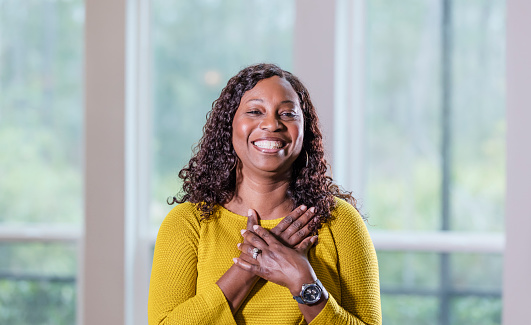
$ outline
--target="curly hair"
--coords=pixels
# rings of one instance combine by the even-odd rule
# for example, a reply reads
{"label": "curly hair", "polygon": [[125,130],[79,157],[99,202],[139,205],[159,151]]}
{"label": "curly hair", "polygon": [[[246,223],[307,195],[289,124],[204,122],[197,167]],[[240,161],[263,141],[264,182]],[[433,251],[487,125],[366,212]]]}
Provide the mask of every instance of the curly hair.
{"label": "curly hair", "polygon": [[323,143],[317,114],[307,90],[297,77],[275,65],[262,63],[246,67],[230,79],[217,100],[213,102],[212,109],[207,115],[207,121],[203,129],[203,135],[194,150],[193,156],[185,167],[178,173],[183,182],[180,198],[175,197],[169,198],[168,204],[188,202],[195,203],[201,212],[203,218],[208,219],[212,214],[216,206],[229,202],[233,197],[236,185],[236,165],[238,158],[232,144],[232,122],[241,99],[245,92],[253,88],[260,81],[275,76],[283,78],[289,82],[298,96],[304,119],[303,149],[292,166],[292,176],[288,192],[295,206],[303,205],[315,207],[320,221],[311,224],[311,229],[316,230],[331,218],[331,212],[336,203],[334,197],[338,197],[346,200],[356,207],[356,201],[349,192],[344,191],[334,184],[332,178],[326,175],[328,165],[324,157]]}

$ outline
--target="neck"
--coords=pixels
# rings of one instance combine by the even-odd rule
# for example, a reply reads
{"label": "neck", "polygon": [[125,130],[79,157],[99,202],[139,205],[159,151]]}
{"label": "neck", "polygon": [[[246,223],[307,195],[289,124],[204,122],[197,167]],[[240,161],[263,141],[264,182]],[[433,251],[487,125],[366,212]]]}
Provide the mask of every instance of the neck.
{"label": "neck", "polygon": [[235,213],[247,216],[248,209],[254,209],[257,213],[260,219],[266,220],[270,220],[284,217],[294,209],[293,202],[288,195],[288,190],[290,181],[290,177],[259,177],[247,175],[239,170],[237,175],[236,190],[231,201],[224,205],[225,207]]}

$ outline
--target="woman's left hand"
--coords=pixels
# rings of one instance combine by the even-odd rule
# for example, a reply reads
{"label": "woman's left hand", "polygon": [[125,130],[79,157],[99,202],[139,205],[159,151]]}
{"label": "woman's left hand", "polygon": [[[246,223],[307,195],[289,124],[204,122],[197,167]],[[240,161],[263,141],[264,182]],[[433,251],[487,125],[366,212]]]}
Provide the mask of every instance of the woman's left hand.
{"label": "woman's left hand", "polygon": [[[308,237],[294,248],[287,247],[278,240],[267,230],[257,225],[253,226],[254,232],[246,230],[242,230],[242,235],[245,239],[244,244],[238,244],[238,248],[242,253],[239,258],[234,258],[234,262],[240,267],[253,273],[269,281],[286,287],[291,291],[293,295],[299,295],[302,284],[315,281],[316,276],[307,258],[308,251],[317,240],[317,236]],[[253,250],[255,247],[261,250],[256,259],[253,258]]]}

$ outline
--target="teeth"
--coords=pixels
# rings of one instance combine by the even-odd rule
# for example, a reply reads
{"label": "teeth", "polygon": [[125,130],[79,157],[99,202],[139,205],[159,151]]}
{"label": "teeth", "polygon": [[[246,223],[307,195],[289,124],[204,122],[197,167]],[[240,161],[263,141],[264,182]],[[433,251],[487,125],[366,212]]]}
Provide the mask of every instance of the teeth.
{"label": "teeth", "polygon": [[272,141],[260,140],[262,141],[257,141],[253,143],[258,147],[266,149],[278,149],[282,147],[283,146],[282,142],[278,141]]}

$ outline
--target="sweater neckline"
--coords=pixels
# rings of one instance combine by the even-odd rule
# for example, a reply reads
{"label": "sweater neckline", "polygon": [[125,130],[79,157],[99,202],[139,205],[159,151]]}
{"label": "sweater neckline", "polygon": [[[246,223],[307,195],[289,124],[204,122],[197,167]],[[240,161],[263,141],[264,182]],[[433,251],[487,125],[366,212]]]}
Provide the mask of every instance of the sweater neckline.
{"label": "sweater neckline", "polygon": [[[245,221],[243,222],[247,223],[248,216],[243,216],[235,213],[230,210],[229,210],[221,205],[219,205],[219,207],[224,215],[227,215],[231,217],[240,221]],[[278,219],[264,220],[259,220],[259,223],[262,227],[267,228],[271,228],[277,225],[283,218],[276,218]]]}

